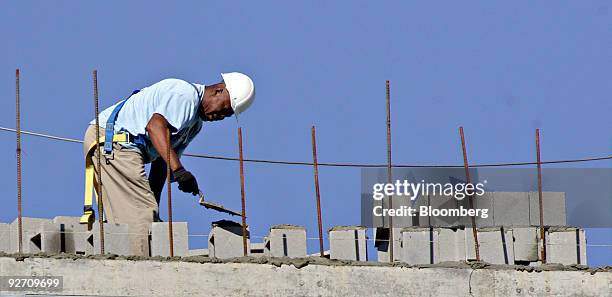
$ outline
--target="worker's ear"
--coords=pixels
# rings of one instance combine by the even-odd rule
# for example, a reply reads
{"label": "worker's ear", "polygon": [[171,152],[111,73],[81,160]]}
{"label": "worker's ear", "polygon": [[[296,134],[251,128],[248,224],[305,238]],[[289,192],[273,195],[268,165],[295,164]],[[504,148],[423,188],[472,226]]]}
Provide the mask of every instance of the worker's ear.
{"label": "worker's ear", "polygon": [[223,87],[219,87],[221,86],[215,88],[215,96],[218,96],[222,94],[225,88]]}

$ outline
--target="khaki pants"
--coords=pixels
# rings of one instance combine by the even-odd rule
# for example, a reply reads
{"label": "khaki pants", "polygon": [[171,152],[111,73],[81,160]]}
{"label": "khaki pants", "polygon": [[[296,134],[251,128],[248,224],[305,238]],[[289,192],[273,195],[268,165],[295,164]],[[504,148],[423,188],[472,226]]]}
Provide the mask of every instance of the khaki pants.
{"label": "khaki pants", "polygon": [[[142,256],[149,256],[148,232],[151,223],[157,215],[159,207],[150,186],[145,170],[142,152],[126,149],[114,142],[112,154],[106,156],[103,152],[103,145],[100,146],[100,151],[94,152],[93,161],[97,183],[97,175],[99,171],[97,160],[98,153],[102,152],[101,164],[102,170],[102,197],[105,216],[108,223],[121,224],[128,224],[130,254]],[[89,125],[84,137],[84,150],[87,155],[87,150],[96,139],[95,125]],[[100,128],[100,136],[104,136],[104,129]]]}

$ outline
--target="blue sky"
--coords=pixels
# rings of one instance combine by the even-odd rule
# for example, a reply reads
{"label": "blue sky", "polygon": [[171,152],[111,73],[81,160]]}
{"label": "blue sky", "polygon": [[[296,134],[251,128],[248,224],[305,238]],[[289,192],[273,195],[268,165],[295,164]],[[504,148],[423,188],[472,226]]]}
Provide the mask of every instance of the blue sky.
{"label": "blue sky", "polygon": [[[80,139],[93,113],[91,70],[98,69],[101,105],[107,107],[134,90],[170,76],[207,84],[219,82],[221,72],[238,71],[250,74],[257,84],[257,102],[242,118],[246,158],[311,161],[310,127],[317,125],[319,162],[385,163],[386,159],[385,79],[392,80],[393,162],[417,164],[462,164],[458,127],[464,125],[471,163],[534,161],[534,129],[541,128],[543,160],[610,155],[612,144],[610,111],[612,106],[612,9],[607,1],[473,2],[365,1],[189,1],[156,3],[149,1],[107,1],[99,3],[68,1],[1,1],[0,6],[0,57],[0,126],[14,127],[14,68],[22,69],[22,128]],[[56,142],[25,136],[23,141],[24,161],[24,215],[38,217],[81,214],[83,183],[82,146]],[[246,164],[246,192],[248,220],[254,235],[265,235],[272,224],[287,223],[306,225],[309,237],[316,237],[316,214],[312,168],[277,165]],[[359,169],[320,168],[324,227],[359,224]],[[184,165],[195,174],[209,198],[238,209],[241,203],[237,162],[184,158]],[[237,157],[237,123],[232,119],[206,125],[187,152]],[[0,184],[3,200],[0,221],[12,221],[16,214],[14,133],[0,133]],[[201,209],[193,198],[174,189],[174,219],[190,222],[190,234],[208,234],[210,222],[223,217]],[[612,247],[592,247],[589,264],[612,264]],[[609,229],[592,238],[612,245]],[[191,247],[205,247],[205,237],[192,237]],[[571,166],[611,167],[609,161]],[[316,252],[316,241],[311,240],[310,251]],[[162,215],[167,211],[163,200]]]}

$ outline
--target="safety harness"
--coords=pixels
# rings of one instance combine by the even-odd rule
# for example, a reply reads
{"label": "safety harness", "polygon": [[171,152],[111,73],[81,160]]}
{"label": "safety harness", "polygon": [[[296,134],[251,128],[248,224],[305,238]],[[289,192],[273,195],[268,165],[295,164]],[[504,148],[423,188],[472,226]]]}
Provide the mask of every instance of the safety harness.
{"label": "safety harness", "polygon": [[87,224],[90,230],[95,220],[95,213],[92,204],[92,194],[95,195],[96,203],[98,203],[98,195],[97,191],[94,191],[95,175],[93,163],[93,157],[97,144],[103,144],[105,156],[112,155],[113,143],[133,143],[138,145],[145,146],[146,143],[143,135],[133,136],[127,132],[123,132],[115,134],[114,127],[116,120],[121,109],[128,99],[139,92],[141,90],[134,90],[131,95],[121,102],[115,107],[107,120],[105,127],[105,135],[99,138],[97,143],[94,141],[88,148],[85,158],[85,182],[84,205],[84,213],[80,219],[80,224]]}

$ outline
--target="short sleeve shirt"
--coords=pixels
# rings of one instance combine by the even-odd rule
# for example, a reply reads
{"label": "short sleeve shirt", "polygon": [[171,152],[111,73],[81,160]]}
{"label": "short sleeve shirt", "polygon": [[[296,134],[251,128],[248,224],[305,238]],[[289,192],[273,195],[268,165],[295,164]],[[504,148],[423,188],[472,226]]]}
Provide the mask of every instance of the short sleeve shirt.
{"label": "short sleeve shirt", "polygon": [[[179,79],[166,79],[145,88],[128,98],[118,114],[114,127],[115,133],[122,132],[127,132],[135,136],[144,136],[146,145],[142,150],[145,156],[145,161],[149,162],[156,159],[159,155],[151,143],[146,130],[147,123],[155,113],[162,115],[172,127],[171,143],[177,154],[181,155],[187,146],[202,129],[202,121],[198,114],[204,89],[204,85],[190,83]],[[108,118],[114,109],[120,102],[100,112],[100,126],[104,128]],[[125,145],[131,148],[136,146],[132,144]],[[96,124],[94,120],[89,124]]]}

